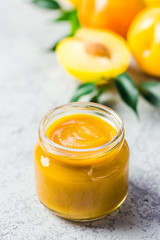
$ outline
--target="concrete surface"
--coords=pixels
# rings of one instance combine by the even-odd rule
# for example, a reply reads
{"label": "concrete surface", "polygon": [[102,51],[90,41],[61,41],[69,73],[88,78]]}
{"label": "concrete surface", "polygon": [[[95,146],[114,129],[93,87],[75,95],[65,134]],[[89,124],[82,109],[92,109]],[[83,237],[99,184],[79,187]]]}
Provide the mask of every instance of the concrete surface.
{"label": "concrete surface", "polygon": [[151,239],[156,240],[160,239],[160,112],[152,107],[142,99],[139,100],[139,109],[141,120],[139,121],[130,109],[118,99],[115,108],[124,120],[126,132],[126,137],[130,146],[131,151],[130,166],[130,188],[128,197],[122,207],[113,213],[98,221],[86,223],[75,223],[64,220],[55,216],[43,207],[36,196],[34,182],[33,155],[33,151],[37,138],[37,131],[40,119],[48,110],[58,105],[63,104],[68,102],[76,86],[77,82],[63,70],[58,63],[54,54],[49,54],[46,50],[53,42],[67,31],[68,26],[52,25],[53,12],[44,11],[31,5],[29,1],[15,0],[0,1],[0,154],[0,239],[6,240],[38,240],[48,240],[52,239],[73,240],[80,239],[89,240],[101,239],[110,240],[130,240]]}

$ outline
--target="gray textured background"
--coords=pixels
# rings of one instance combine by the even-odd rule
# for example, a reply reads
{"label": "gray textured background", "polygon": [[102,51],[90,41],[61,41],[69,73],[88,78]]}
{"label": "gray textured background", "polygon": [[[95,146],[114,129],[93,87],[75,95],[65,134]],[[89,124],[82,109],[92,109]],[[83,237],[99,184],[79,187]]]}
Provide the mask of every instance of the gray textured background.
{"label": "gray textured background", "polygon": [[0,2],[0,154],[0,235],[0,239],[7,240],[23,240],[27,239],[31,240],[54,239],[74,240],[79,239],[92,240],[96,239],[119,240],[160,239],[160,112],[152,107],[141,98],[139,102],[139,109],[141,121],[138,121],[133,112],[117,98],[117,102],[116,109],[123,119],[125,124],[126,136],[131,150],[130,167],[130,186],[129,195],[122,207],[102,220],[88,223],[73,223],[57,217],[43,207],[36,196],[34,182],[33,155],[33,151],[37,138],[37,131],[40,119],[48,110],[58,105],[63,104],[68,102],[76,86],[77,82],[63,70],[58,63],[55,55],[46,52],[46,48],[52,44],[56,39],[67,32],[67,26],[54,25],[51,23],[52,13],[32,6],[29,2],[20,0],[6,0]]}

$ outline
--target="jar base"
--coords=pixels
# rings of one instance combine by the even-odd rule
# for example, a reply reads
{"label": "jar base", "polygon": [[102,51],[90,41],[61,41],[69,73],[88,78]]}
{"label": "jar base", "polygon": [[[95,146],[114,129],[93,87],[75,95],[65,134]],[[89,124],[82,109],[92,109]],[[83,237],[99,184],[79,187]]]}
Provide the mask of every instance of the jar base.
{"label": "jar base", "polygon": [[43,205],[46,208],[55,215],[64,219],[65,219],[75,222],[84,222],[95,221],[105,217],[107,215],[119,208],[123,203],[126,199],[127,198],[128,192],[127,193],[120,203],[115,207],[109,211],[107,212],[103,215],[102,215],[95,217],[87,219],[87,218],[80,219],[78,218],[73,218],[68,216],[64,214],[59,213],[47,207],[44,203],[40,201]]}

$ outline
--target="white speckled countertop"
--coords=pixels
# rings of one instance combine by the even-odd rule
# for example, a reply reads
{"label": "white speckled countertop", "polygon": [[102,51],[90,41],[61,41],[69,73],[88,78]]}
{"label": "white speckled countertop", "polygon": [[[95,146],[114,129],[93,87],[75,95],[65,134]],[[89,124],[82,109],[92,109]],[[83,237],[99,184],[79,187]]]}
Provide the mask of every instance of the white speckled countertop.
{"label": "white speckled countertop", "polygon": [[86,223],[75,223],[56,217],[52,213],[45,209],[36,196],[34,182],[33,151],[37,138],[37,131],[40,119],[48,110],[58,105],[63,104],[68,102],[75,88],[77,83],[73,78],[63,71],[61,67],[58,63],[55,55],[46,52],[46,48],[67,31],[67,26],[55,25],[51,24],[52,12],[44,11],[30,4],[29,1],[15,0],[0,1],[0,157],[0,239],[7,240],[44,240],[58,239],[67,240],[129,240],[151,239],[156,240],[160,239],[160,112],[149,105],[141,98],[139,102],[139,109],[141,121],[137,120],[135,115],[126,105],[121,102],[116,105],[116,109],[123,119],[125,124],[126,136],[131,150],[130,167],[130,188],[128,197],[124,204],[117,210],[103,219],[97,221]]}

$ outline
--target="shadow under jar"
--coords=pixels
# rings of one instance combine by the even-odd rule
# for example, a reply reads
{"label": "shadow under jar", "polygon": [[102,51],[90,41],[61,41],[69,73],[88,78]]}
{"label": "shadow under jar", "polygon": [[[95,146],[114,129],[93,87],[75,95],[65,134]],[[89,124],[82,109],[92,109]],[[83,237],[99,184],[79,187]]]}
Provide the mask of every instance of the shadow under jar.
{"label": "shadow under jar", "polygon": [[[50,209],[57,215],[71,220],[82,221],[93,220],[102,217],[118,208],[122,204],[126,197],[128,192],[128,175],[129,149],[127,143],[124,139],[124,131],[123,122],[116,112],[111,109],[99,104],[91,103],[84,103],[72,103],[54,109],[49,112],[42,118],[39,129],[39,140],[35,148],[34,157],[35,168],[36,188],[38,196],[41,202]],[[49,139],[46,135],[46,131],[56,120],[72,114],[87,114],[99,117],[111,125],[116,129],[117,134],[110,142],[98,147],[86,149],[79,149],[67,148],[57,144]]]}

